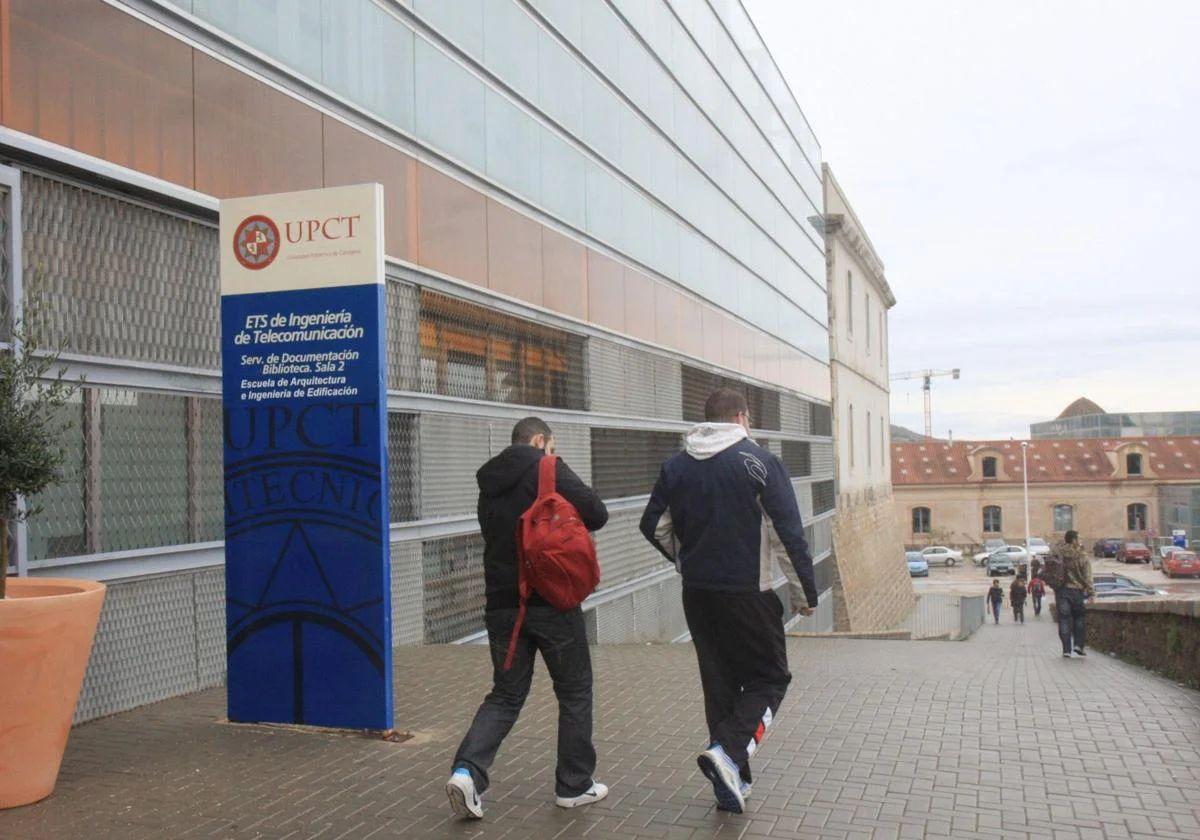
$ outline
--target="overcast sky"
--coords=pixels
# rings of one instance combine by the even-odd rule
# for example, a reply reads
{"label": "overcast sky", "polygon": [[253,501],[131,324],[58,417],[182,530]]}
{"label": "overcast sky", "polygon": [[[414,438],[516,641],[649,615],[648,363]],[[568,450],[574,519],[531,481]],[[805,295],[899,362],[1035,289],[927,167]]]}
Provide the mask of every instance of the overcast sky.
{"label": "overcast sky", "polygon": [[[1030,421],[1054,418],[1075,397],[1088,396],[1109,411],[1200,410],[1200,24],[1200,2],[1063,0],[743,0],[822,143],[824,153],[880,254],[899,304],[890,313],[891,370],[961,367],[962,380],[939,379],[933,386],[933,433],[961,438],[1025,437]],[[894,382],[892,421],[919,430],[923,427],[920,382]]]}

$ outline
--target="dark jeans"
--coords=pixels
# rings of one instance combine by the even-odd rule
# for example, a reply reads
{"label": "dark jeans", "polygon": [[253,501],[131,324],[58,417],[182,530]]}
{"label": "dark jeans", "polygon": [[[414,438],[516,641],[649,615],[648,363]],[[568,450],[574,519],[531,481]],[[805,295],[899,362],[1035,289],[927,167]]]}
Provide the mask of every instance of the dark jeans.
{"label": "dark jeans", "polygon": [[1063,588],[1056,593],[1056,607],[1058,616],[1059,634],[1064,654],[1072,651],[1072,641],[1075,648],[1084,649],[1086,639],[1085,614],[1085,594],[1082,590],[1071,588]]}
{"label": "dark jeans", "polygon": [[536,652],[540,652],[552,680],[559,706],[555,792],[557,796],[572,797],[585,793],[592,785],[596,759],[592,738],[592,671],[583,615],[579,608],[565,613],[547,605],[530,605],[521,631],[512,667],[506,672],[502,668],[517,613],[516,609],[491,610],[485,614],[493,667],[493,687],[481,705],[455,756],[454,766],[468,768],[480,794],[489,786],[488,771],[502,742],[516,721],[530,690]]}
{"label": "dark jeans", "polygon": [[1014,617],[1014,621],[1022,623],[1024,622],[1024,603],[1019,604],[1013,604],[1012,606]]}
{"label": "dark jeans", "polygon": [[995,624],[999,624],[999,619],[1001,606],[1000,602],[996,601],[991,603],[991,608],[993,615]]}
{"label": "dark jeans", "polygon": [[1042,605],[1042,597],[1034,595],[1036,596],[1032,596],[1033,607],[1035,616],[1040,616],[1041,609]]}
{"label": "dark jeans", "polygon": [[752,782],[749,760],[779,708],[791,679],[787,664],[782,604],[774,592],[733,593],[688,588],[684,587],[682,600],[698,661],[710,742],[719,744],[739,767],[743,782]]}

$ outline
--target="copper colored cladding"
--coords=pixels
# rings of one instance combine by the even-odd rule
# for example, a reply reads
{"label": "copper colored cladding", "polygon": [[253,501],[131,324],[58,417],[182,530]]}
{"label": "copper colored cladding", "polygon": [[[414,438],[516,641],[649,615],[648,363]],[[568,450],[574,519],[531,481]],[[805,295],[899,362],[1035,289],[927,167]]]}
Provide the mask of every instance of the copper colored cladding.
{"label": "copper colored cladding", "polygon": [[94,0],[6,0],[4,7],[7,13],[3,121],[6,126],[187,187],[193,187],[192,49],[187,45],[140,22],[124,12]]}
{"label": "copper colored cladding", "polygon": [[491,199],[487,200],[488,287],[494,291],[537,305],[544,303],[541,224]]}
{"label": "copper colored cladding", "polygon": [[195,60],[196,189],[219,198],[292,191],[321,187],[323,183],[322,123],[320,113],[220,62],[197,51]]}
{"label": "copper colored cladding", "polygon": [[678,346],[684,353],[695,358],[704,358],[705,352],[703,330],[703,315],[704,305],[697,299],[687,295],[681,295],[680,306],[680,338]]}
{"label": "copper colored cladding", "polygon": [[641,272],[626,265],[623,269],[624,286],[625,331],[633,337],[648,341],[656,341],[654,291],[655,281]]}
{"label": "copper colored cladding", "polygon": [[588,305],[587,248],[582,244],[546,227],[542,227],[543,302],[549,309],[584,320],[588,319]]}
{"label": "copper colored cladding", "polygon": [[589,318],[594,323],[621,332],[625,332],[625,299],[624,270],[621,264],[595,251],[589,250],[587,257],[588,303]]}
{"label": "copper colored cladding", "polygon": [[725,316],[716,308],[701,302],[701,318],[703,341],[703,360],[720,365],[723,361],[723,333]]}
{"label": "copper colored cladding", "polygon": [[417,259],[420,264],[434,270],[480,286],[487,287],[488,273],[486,197],[467,185],[418,162],[417,167],[418,189],[418,244]]}
{"label": "copper colored cladding", "polygon": [[416,161],[408,155],[372,138],[337,119],[326,115],[324,119],[324,186],[333,186],[375,182],[382,184],[384,199],[385,253],[397,258],[416,263],[417,221]]}
{"label": "copper colored cladding", "polygon": [[[1030,441],[1027,454],[1029,483],[1182,480],[1200,480],[1200,438],[1183,437],[1156,437],[1067,439]],[[892,444],[892,480],[894,485],[973,484],[1021,484],[1021,441],[936,441]],[[1003,457],[1002,479],[971,479],[970,452]],[[1144,476],[1124,477],[1124,454],[1131,443],[1147,453],[1143,457]],[[1117,470],[1106,454],[1117,450]]]}
{"label": "copper colored cladding", "polygon": [[660,345],[676,347],[680,345],[680,324],[681,302],[682,295],[673,287],[661,282],[655,281],[653,295],[654,299],[655,339]]}

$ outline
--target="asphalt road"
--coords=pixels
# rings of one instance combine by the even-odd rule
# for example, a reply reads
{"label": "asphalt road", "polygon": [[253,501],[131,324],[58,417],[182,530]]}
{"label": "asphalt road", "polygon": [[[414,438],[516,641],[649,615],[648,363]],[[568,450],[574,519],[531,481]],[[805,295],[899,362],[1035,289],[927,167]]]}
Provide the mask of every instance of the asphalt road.
{"label": "asphalt road", "polygon": [[[937,566],[931,567],[929,578],[919,577],[912,579],[917,592],[927,591],[940,592],[961,592],[965,594],[981,594],[990,584],[990,579],[983,569],[968,561],[951,568]],[[1168,579],[1161,571],[1146,564],[1122,564],[1110,559],[1092,557],[1093,572],[1107,572],[1120,574],[1166,591],[1174,596],[1200,597],[1200,578],[1182,578]],[[1000,576],[1006,587],[1012,576]]]}

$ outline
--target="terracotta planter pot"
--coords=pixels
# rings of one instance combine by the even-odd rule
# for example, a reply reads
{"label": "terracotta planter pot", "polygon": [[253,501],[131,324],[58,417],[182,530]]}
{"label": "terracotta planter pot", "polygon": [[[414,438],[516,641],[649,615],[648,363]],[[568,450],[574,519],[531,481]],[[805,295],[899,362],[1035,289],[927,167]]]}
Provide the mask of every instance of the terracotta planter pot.
{"label": "terracotta planter pot", "polygon": [[6,599],[0,600],[0,683],[3,687],[0,709],[0,809],[33,803],[48,796],[54,788],[90,653],[105,593],[104,585],[93,581],[43,578],[8,578]]}

